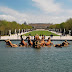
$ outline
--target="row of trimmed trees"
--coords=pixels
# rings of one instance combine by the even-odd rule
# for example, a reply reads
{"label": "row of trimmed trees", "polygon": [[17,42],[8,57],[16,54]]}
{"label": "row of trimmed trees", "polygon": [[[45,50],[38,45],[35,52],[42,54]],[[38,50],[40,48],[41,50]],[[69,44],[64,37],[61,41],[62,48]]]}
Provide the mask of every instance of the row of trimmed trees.
{"label": "row of trimmed trees", "polygon": [[69,19],[65,22],[63,22],[60,24],[55,24],[50,26],[49,29],[61,29],[63,33],[64,29],[65,29],[65,33],[68,34],[70,29],[72,32],[72,18],[71,18]]}
{"label": "row of trimmed trees", "polygon": [[11,33],[14,34],[15,32],[15,28],[18,32],[20,28],[20,30],[23,29],[32,29],[32,27],[28,25],[22,24],[18,24],[18,23],[14,21],[10,22],[5,20],[0,20],[0,34],[3,35],[8,35],[9,34],[9,30],[11,30]]}

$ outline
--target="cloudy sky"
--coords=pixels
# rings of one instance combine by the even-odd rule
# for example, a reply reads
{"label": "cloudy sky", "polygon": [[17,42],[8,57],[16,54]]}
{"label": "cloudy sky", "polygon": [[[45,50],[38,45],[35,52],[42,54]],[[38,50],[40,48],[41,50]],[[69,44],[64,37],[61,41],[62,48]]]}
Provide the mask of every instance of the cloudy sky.
{"label": "cloudy sky", "polygon": [[54,23],[52,24],[64,22],[68,19],[72,17],[72,0],[0,0],[0,20],[15,21],[21,24],[24,23],[25,20],[27,23]]}

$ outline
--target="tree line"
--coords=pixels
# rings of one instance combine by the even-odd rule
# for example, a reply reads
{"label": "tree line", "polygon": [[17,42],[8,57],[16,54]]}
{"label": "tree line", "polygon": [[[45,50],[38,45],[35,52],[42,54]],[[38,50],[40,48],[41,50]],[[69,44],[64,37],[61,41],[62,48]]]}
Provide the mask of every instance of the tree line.
{"label": "tree line", "polygon": [[9,34],[9,30],[11,30],[11,34],[14,34],[15,33],[15,29],[16,29],[18,33],[19,29],[21,30],[22,29],[32,29],[32,27],[28,25],[22,24],[18,24],[18,23],[14,21],[10,22],[5,20],[0,20],[0,34],[3,35],[8,35]]}
{"label": "tree line", "polygon": [[71,18],[67,20],[66,21],[59,24],[55,24],[50,26],[49,29],[61,29],[63,34],[64,31],[64,27],[65,29],[65,33],[68,34],[70,29],[72,32],[72,18]]}

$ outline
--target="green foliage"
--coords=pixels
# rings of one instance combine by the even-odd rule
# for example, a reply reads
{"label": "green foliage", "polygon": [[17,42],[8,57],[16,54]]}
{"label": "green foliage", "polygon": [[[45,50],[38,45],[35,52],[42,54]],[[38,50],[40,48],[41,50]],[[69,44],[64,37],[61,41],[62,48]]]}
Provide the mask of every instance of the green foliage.
{"label": "green foliage", "polygon": [[66,25],[65,25],[67,29],[72,29],[72,18],[71,18],[66,21]]}
{"label": "green foliage", "polygon": [[2,33],[2,35],[7,35],[10,29],[11,30],[13,35],[15,31],[16,28],[16,30],[23,29],[32,29],[32,27],[24,24],[20,25],[22,24],[19,24],[16,22],[15,21],[9,22],[5,20],[0,20],[0,30]]}
{"label": "green foliage", "polygon": [[50,26],[49,28],[51,29],[56,28],[54,29],[59,29],[63,30],[65,28],[67,34],[68,32],[68,30],[72,30],[72,18],[68,19],[66,22],[62,22],[61,24],[55,24]]}
{"label": "green foliage", "polygon": [[60,24],[60,28],[63,29],[65,28],[65,23],[63,22]]}

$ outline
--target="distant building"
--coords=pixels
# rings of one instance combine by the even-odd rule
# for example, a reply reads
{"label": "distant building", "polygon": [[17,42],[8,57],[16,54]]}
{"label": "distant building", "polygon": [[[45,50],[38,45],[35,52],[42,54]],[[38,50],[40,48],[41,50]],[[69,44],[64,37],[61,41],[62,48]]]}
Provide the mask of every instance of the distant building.
{"label": "distant building", "polygon": [[27,25],[31,26],[35,29],[45,29],[49,27],[49,26],[53,24],[47,23],[32,23]]}
{"label": "distant building", "polygon": [[24,24],[27,25],[26,21],[25,20]]}

